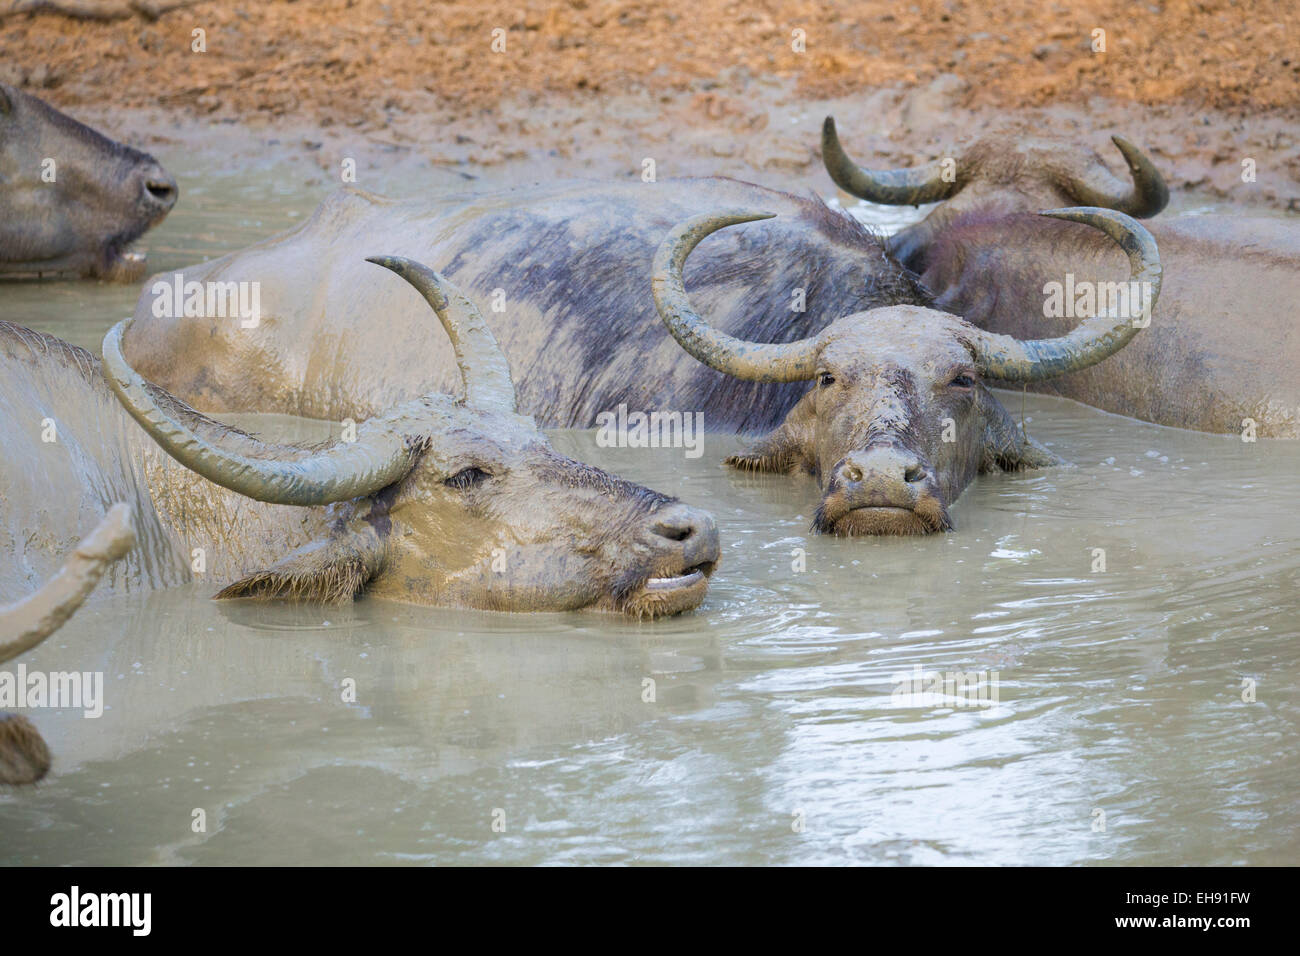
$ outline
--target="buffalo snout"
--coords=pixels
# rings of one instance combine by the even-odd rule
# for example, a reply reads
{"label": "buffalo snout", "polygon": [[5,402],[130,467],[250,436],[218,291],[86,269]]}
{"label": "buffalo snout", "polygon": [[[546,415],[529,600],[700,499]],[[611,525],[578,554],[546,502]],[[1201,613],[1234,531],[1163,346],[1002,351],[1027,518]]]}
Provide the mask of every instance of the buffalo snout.
{"label": "buffalo snout", "polygon": [[720,555],[719,537],[714,519],[708,512],[679,503],[675,503],[650,517],[651,538],[657,550],[679,558],[683,570],[703,566],[711,566],[716,563]]}
{"label": "buffalo snout", "polygon": [[907,450],[893,447],[877,447],[848,453],[833,470],[832,486],[843,494],[852,507],[915,507],[932,477],[932,469],[917,455]]}
{"label": "buffalo snout", "polygon": [[819,532],[843,535],[872,534],[923,534],[946,530],[951,527],[934,468],[921,456],[903,447],[884,445],[851,451],[834,466],[826,483],[825,493],[812,525]]}

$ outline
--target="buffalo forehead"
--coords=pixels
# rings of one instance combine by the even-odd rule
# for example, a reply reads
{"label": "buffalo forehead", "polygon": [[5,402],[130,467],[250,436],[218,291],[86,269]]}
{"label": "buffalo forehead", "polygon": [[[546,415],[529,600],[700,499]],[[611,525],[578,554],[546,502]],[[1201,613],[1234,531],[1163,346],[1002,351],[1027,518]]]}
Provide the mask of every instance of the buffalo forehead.
{"label": "buffalo forehead", "polygon": [[890,367],[905,368],[921,374],[934,375],[972,360],[967,324],[954,316],[932,310],[909,306],[896,306],[857,314],[838,320],[822,336],[821,360],[829,366],[862,371]]}

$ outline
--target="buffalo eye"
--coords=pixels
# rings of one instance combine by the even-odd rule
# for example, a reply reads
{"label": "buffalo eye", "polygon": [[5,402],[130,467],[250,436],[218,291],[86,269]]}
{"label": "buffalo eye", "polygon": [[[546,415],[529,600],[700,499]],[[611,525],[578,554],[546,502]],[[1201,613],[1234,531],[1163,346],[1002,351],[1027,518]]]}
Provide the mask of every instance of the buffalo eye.
{"label": "buffalo eye", "polygon": [[820,371],[817,376],[818,387],[825,388],[835,383],[835,379],[834,375],[826,371]]}
{"label": "buffalo eye", "polygon": [[974,377],[967,373],[960,373],[949,381],[949,387],[966,390],[974,388],[976,384]]}
{"label": "buffalo eye", "polygon": [[461,470],[443,481],[445,485],[461,490],[465,490],[475,486],[491,476],[488,472],[480,468],[472,466]]}

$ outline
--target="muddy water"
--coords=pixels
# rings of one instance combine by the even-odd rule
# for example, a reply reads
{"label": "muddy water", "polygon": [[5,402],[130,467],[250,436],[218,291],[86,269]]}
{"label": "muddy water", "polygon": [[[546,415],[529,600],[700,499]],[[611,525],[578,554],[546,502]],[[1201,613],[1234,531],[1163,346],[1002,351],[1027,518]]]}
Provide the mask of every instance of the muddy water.
{"label": "muddy water", "polygon": [[[103,671],[108,708],[99,720],[62,710],[32,713],[58,758],[53,776],[38,788],[0,794],[0,863],[1151,863],[1294,863],[1300,854],[1297,746],[1300,674],[1300,443],[1255,443],[1153,427],[1050,398],[1003,393],[1004,402],[1073,467],[980,479],[953,508],[956,533],[919,539],[837,540],[808,534],[816,490],[810,480],[730,474],[716,464],[738,441],[710,435],[698,460],[677,451],[598,448],[592,432],[556,433],[560,449],[713,510],[724,538],[724,559],[701,611],[648,625],[595,614],[513,616],[414,608],[368,601],[340,609],[216,605],[207,598],[221,581],[150,595],[98,596],[53,639],[23,659],[28,669]],[[185,190],[185,203],[151,241],[155,268],[169,268],[279,230],[312,208],[315,192],[214,176]],[[109,322],[129,312],[136,292],[86,283],[4,289],[0,318],[26,308],[31,323],[93,347]],[[905,697],[917,668],[922,676],[982,673],[983,700],[956,687]]]}

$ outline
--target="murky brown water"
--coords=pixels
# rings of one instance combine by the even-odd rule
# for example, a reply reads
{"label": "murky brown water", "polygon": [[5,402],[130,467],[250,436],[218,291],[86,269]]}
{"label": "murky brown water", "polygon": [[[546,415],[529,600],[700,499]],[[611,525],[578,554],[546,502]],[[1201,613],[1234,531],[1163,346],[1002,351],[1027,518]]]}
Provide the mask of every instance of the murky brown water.
{"label": "murky brown water", "polygon": [[[644,625],[596,614],[515,616],[412,608],[368,600],[346,609],[216,605],[207,598],[220,581],[147,596],[99,595],[54,638],[23,659],[29,670],[103,670],[108,708],[99,720],[52,710],[32,714],[57,756],[56,772],[41,787],[0,794],[0,863],[1128,863],[1173,864],[1294,863],[1300,855],[1297,736],[1300,726],[1300,443],[1256,442],[1163,429],[1032,394],[1024,399],[1027,428],[1075,466],[978,480],[953,509],[956,533],[919,539],[839,540],[807,533],[816,496],[812,481],[729,473],[716,464],[738,441],[709,435],[699,460],[675,451],[597,448],[592,432],[556,433],[560,449],[715,511],[726,556],[700,612]],[[160,270],[279,231],[313,208],[317,192],[212,175],[184,187],[182,206],[148,244]],[[107,325],[130,312],[137,291],[82,282],[0,287],[0,318],[28,322],[94,348]],[[921,672],[997,672],[994,706],[967,706],[969,698],[899,702],[897,678]],[[192,832],[195,809],[206,811],[206,833]],[[342,700],[346,679],[355,680],[356,702]],[[1021,396],[1002,395],[1018,414]]]}

